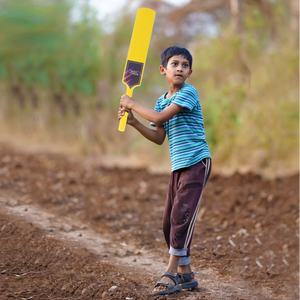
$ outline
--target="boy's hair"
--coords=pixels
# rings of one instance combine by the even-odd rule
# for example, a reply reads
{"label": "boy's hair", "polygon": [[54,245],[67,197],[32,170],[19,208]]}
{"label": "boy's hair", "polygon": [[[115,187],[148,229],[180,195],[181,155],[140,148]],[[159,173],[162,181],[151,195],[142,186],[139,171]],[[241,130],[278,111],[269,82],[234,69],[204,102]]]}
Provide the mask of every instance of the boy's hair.
{"label": "boy's hair", "polygon": [[176,55],[180,55],[184,57],[189,61],[190,69],[192,69],[192,56],[189,51],[185,48],[180,46],[171,46],[164,50],[161,54],[161,64],[165,69],[167,66],[168,62],[170,58]]}

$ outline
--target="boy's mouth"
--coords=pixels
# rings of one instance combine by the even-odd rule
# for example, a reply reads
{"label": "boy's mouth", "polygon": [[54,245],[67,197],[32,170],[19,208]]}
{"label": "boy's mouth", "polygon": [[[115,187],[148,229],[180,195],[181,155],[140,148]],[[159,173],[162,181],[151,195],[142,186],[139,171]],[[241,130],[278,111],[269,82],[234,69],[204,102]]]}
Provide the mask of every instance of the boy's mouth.
{"label": "boy's mouth", "polygon": [[175,77],[182,77],[182,75],[180,74],[176,74]]}

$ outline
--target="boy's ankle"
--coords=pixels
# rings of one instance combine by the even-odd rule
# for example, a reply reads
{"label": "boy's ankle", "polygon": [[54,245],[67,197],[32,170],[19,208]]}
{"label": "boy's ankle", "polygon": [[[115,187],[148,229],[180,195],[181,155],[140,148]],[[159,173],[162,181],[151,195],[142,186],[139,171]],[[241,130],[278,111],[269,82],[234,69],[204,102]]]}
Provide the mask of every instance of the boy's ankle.
{"label": "boy's ankle", "polygon": [[190,274],[192,272],[191,268],[191,264],[187,264],[189,265],[178,266],[178,273],[186,274]]}

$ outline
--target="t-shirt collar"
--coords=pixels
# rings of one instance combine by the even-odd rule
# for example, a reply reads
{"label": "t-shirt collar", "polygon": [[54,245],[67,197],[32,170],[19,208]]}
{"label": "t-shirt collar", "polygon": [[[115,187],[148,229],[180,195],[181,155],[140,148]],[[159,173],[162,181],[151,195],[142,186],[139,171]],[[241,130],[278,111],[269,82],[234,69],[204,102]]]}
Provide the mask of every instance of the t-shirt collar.
{"label": "t-shirt collar", "polygon": [[[171,97],[168,99],[172,99],[177,93],[181,91],[181,89],[187,85],[187,83],[185,83],[183,87],[180,89]],[[166,99],[166,96],[169,91],[167,92],[163,95],[163,99]]]}

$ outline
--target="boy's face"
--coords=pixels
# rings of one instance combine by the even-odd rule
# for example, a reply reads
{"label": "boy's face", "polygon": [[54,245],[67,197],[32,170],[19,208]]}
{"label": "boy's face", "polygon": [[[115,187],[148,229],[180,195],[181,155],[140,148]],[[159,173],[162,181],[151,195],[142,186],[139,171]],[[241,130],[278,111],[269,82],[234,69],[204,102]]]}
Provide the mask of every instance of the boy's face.
{"label": "boy's face", "polygon": [[160,66],[160,73],[166,76],[168,83],[174,86],[183,86],[187,78],[189,78],[192,73],[192,71],[190,68],[190,64],[188,60],[183,56],[179,55],[175,55],[170,58],[168,62],[167,67]]}

